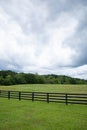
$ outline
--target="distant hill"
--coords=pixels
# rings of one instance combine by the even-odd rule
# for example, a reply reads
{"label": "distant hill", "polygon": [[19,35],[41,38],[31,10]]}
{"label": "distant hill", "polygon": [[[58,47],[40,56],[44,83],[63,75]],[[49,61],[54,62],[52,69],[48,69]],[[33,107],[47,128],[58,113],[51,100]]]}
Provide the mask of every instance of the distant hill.
{"label": "distant hill", "polygon": [[29,73],[19,73],[8,70],[4,71],[2,71],[4,70],[0,71],[0,85],[9,85],[24,84],[87,84],[87,80],[75,78],[70,77],[63,75],[47,74],[49,75],[41,75]]}

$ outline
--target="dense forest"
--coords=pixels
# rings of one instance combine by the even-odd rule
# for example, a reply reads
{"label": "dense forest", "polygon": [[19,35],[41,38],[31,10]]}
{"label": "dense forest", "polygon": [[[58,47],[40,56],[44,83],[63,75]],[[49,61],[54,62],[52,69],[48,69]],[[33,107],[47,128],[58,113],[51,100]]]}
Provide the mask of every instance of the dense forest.
{"label": "dense forest", "polygon": [[8,70],[6,71],[0,71],[0,85],[9,85],[24,84],[87,84],[87,80],[81,79],[73,78],[63,75],[57,75],[51,74],[47,75],[43,75],[28,73],[19,73]]}

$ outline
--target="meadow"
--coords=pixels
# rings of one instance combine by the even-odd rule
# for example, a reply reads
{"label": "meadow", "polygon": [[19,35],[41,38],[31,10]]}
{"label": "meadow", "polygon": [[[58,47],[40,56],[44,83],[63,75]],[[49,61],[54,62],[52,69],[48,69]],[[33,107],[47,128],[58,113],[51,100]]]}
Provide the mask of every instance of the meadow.
{"label": "meadow", "polygon": [[[46,102],[40,102],[24,101],[26,100],[19,101],[15,99],[13,99],[9,100],[4,98],[0,98],[0,130],[87,130],[87,106],[85,105],[80,105],[70,104],[68,105],[56,103],[51,103],[47,104]],[[87,86],[85,85],[45,85],[41,85],[35,84],[33,85],[23,85],[5,86],[0,86],[0,90],[11,90],[30,91],[51,92],[61,92],[80,93],[87,93]]]}
{"label": "meadow", "polygon": [[25,84],[23,85],[19,85],[5,86],[0,86],[0,90],[11,90],[20,91],[24,91],[35,92],[33,91],[38,92],[57,92],[72,93],[87,93],[87,85],[66,85],[52,84],[26,84],[28,85]]}

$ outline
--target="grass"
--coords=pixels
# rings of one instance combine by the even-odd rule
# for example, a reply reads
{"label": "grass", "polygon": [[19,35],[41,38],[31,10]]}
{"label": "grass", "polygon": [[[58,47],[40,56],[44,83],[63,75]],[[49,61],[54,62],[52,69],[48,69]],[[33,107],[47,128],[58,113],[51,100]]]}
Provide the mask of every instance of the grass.
{"label": "grass", "polygon": [[11,99],[11,100],[0,98],[0,130],[87,130],[87,106],[83,105],[69,105],[67,106],[64,104],[49,103],[49,104],[41,102],[22,101],[15,100]]}
{"label": "grass", "polygon": [[[87,106],[85,105],[68,105],[66,106],[65,104],[51,103],[47,104],[46,102],[39,102],[23,101],[19,101],[15,99],[13,99],[9,100],[4,98],[0,98],[0,130],[87,130]],[[36,91],[53,92],[68,92],[83,93],[87,93],[87,86],[85,85],[15,85],[13,86],[0,86],[0,89],[3,90],[11,90],[30,91]]]}
{"label": "grass", "polygon": [[29,85],[20,85],[6,86],[0,86],[0,90],[10,90],[25,91],[30,91],[30,92],[34,91],[49,92],[61,92],[70,93],[68,92],[73,93],[87,93],[87,85],[64,85],[52,84],[54,85],[50,84],[52,85],[48,84],[32,84],[34,85],[31,84]]}

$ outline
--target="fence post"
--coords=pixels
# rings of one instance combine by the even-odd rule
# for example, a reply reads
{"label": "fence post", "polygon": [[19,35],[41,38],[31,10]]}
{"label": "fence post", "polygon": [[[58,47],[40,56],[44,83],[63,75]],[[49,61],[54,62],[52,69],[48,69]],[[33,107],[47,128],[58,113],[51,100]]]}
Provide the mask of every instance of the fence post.
{"label": "fence post", "polygon": [[49,93],[47,93],[47,103],[49,103]]}
{"label": "fence post", "polygon": [[19,100],[21,100],[21,92],[19,92]]}
{"label": "fence post", "polygon": [[10,91],[8,91],[8,99],[10,99]]}
{"label": "fence post", "polygon": [[65,102],[67,106],[68,104],[68,94],[65,94]]}
{"label": "fence post", "polygon": [[34,101],[34,92],[32,92],[32,101]]}

